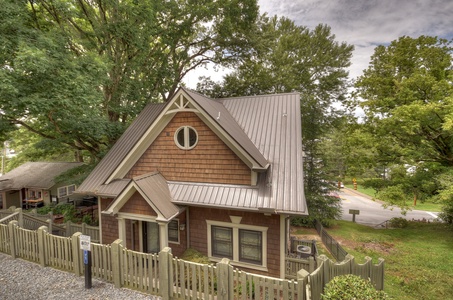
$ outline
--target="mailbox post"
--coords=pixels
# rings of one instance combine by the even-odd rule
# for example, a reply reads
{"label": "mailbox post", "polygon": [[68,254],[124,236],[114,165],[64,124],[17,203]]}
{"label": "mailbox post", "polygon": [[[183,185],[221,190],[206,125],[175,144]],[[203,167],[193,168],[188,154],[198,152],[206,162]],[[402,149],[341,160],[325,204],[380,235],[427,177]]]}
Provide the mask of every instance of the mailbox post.
{"label": "mailbox post", "polygon": [[360,211],[359,210],[351,209],[348,211],[350,212],[348,213],[353,215],[353,218],[352,220],[355,224],[355,216],[360,214]]}
{"label": "mailbox post", "polygon": [[85,288],[89,290],[92,286],[91,261],[91,247],[90,236],[85,235],[81,235],[80,238],[80,249],[83,250],[83,257],[85,272],[84,270],[85,278]]}

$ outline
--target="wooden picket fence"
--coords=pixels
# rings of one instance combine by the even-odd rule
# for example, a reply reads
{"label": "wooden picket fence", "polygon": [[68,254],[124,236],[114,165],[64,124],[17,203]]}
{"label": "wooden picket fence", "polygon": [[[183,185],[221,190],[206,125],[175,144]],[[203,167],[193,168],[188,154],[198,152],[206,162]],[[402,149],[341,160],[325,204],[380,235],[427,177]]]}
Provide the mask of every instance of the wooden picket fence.
{"label": "wooden picket fence", "polygon": [[[319,267],[312,273],[300,269],[296,279],[279,279],[245,272],[233,267],[228,259],[224,258],[217,264],[201,264],[185,261],[173,256],[169,247],[165,248],[157,254],[149,254],[133,251],[124,247],[119,239],[109,245],[91,243],[91,276],[112,283],[118,288],[125,287],[160,296],[164,299],[240,299],[244,300],[259,299],[320,299],[324,286],[335,276],[346,274],[355,274],[370,280],[377,289],[383,289],[384,263],[382,259],[377,265],[373,265],[370,258],[363,264],[357,264],[352,256],[348,255],[346,260],[340,263],[335,263],[322,255],[317,258]],[[74,273],[80,277],[84,271],[83,253],[80,249],[80,231],[69,237],[58,236],[51,234],[46,226],[42,226],[37,230],[24,229],[18,226],[18,221],[14,220],[5,225],[0,223],[0,251],[9,254],[14,258],[21,258],[47,266]]]}

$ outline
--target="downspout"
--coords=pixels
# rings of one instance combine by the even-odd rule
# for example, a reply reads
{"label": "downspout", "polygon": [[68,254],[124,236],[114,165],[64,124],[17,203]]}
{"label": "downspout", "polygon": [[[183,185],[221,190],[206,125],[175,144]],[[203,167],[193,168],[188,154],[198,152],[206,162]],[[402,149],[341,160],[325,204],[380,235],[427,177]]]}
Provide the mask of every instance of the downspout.
{"label": "downspout", "polygon": [[186,233],[187,247],[185,248],[189,248],[191,247],[190,240],[190,227],[189,223],[190,225],[189,218],[189,211],[190,207],[187,207],[186,210]]}

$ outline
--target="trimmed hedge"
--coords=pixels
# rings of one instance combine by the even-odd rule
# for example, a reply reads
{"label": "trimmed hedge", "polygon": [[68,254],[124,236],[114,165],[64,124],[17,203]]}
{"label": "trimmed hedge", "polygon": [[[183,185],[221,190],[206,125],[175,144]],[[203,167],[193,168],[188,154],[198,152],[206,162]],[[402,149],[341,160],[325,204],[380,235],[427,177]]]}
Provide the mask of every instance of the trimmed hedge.
{"label": "trimmed hedge", "polygon": [[326,285],[324,289],[324,293],[321,295],[323,300],[342,300],[346,299],[353,300],[379,300],[390,299],[388,295],[382,291],[378,291],[372,286],[371,282],[364,279],[358,276],[349,274],[350,275],[343,275],[335,277]]}

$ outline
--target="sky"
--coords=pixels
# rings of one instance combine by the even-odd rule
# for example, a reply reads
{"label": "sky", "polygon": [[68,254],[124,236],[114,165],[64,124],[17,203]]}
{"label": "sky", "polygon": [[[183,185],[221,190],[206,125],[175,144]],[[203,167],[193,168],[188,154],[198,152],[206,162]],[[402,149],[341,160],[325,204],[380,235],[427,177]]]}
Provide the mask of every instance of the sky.
{"label": "sky", "polygon": [[[265,12],[270,16],[276,15],[286,17],[292,20],[298,25],[312,29],[321,23],[326,24],[331,27],[331,32],[335,34],[337,42],[345,42],[355,47],[349,70],[350,78],[353,79],[361,75],[363,70],[367,68],[375,47],[379,45],[386,45],[402,36],[418,37],[422,35],[435,36],[449,39],[453,39],[453,0],[447,0],[259,0],[260,12]],[[207,71],[202,69],[194,71],[187,79],[185,84],[194,89],[199,75],[209,75],[218,82],[226,71],[215,72],[211,70]]]}
{"label": "sky", "polygon": [[329,25],[337,41],[354,45],[355,49],[353,53],[352,64],[350,70],[351,79],[361,75],[363,70],[367,68],[375,47],[379,45],[386,45],[402,36],[408,36],[416,38],[422,35],[435,36],[449,39],[453,39],[453,0],[448,0],[278,0],[259,0],[261,13],[266,12],[270,15],[286,16],[298,25],[305,26],[312,29],[321,23]]}

